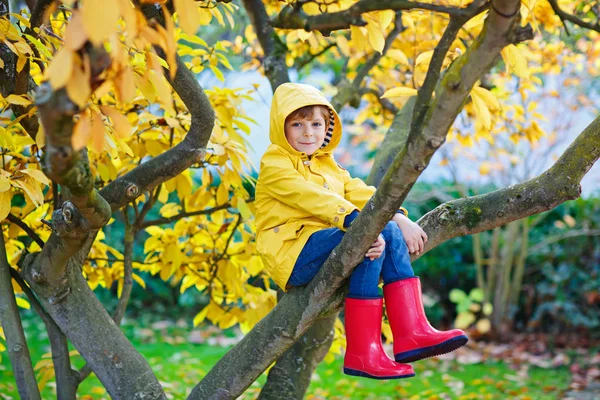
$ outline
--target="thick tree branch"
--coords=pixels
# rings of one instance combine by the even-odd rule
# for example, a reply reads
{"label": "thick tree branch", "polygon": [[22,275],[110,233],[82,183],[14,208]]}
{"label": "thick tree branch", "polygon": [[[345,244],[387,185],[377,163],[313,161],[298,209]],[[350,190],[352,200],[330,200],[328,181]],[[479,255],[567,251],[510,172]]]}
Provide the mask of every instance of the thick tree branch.
{"label": "thick tree branch", "polygon": [[29,351],[20,318],[12,286],[10,271],[11,267],[7,259],[4,235],[0,228],[0,321],[6,337],[7,348],[9,357],[16,382],[19,394],[24,399],[41,399],[37,385]]}
{"label": "thick tree branch", "polygon": [[35,295],[16,270],[11,269],[11,275],[23,290],[32,306],[44,322],[48,335],[50,343],[56,382],[57,400],[75,400],[78,383],[75,372],[71,367],[69,351],[66,337],[65,336],[49,314],[44,310],[41,304]]}
{"label": "thick tree branch", "polygon": [[256,32],[259,41],[264,53],[263,65],[265,73],[269,80],[273,91],[280,85],[290,81],[288,70],[285,60],[286,47],[270,24],[266,11],[265,6],[261,0],[243,0],[244,6]]}
{"label": "thick tree branch", "polygon": [[53,3],[53,0],[37,0],[34,7],[31,10],[31,15],[30,19],[31,29],[38,27],[42,24],[44,15],[49,6]]}
{"label": "thick tree branch", "polygon": [[136,168],[107,185],[100,191],[100,195],[109,203],[113,211],[120,209],[146,191],[150,191],[157,186],[178,175],[195,163],[201,162],[204,158],[207,144],[213,129],[215,118],[215,114],[208,98],[192,72],[185,65],[181,59],[177,56],[177,71],[174,79],[169,82],[183,101],[191,115],[191,126],[184,140],[172,148],[152,159],[141,164]]}
{"label": "thick tree branch", "polygon": [[587,127],[565,151],[552,167],[537,177],[523,183],[482,195],[451,201],[440,206],[423,216],[419,223],[427,231],[429,238],[425,252],[450,238],[479,232],[503,225],[513,221],[551,209],[564,202],[579,197],[581,191],[580,182],[583,177],[600,157],[600,116]]}
{"label": "thick tree branch", "polygon": [[285,29],[305,29],[306,31],[317,30],[328,32],[335,30],[348,28],[352,25],[359,26],[363,26],[367,23],[362,19],[361,14],[368,12],[384,10],[392,10],[397,11],[419,9],[431,11],[450,15],[451,16],[470,19],[474,14],[467,8],[449,7],[435,4],[403,0],[381,0],[377,1],[365,0],[361,0],[349,8],[343,11],[327,13],[311,16],[306,15],[300,8],[287,7],[270,23],[273,27]]}
{"label": "thick tree branch", "polygon": [[594,24],[584,21],[577,17],[562,10],[559,6],[557,0],[548,0],[550,4],[554,11],[559,17],[562,21],[568,34],[569,33],[568,29],[564,21],[569,21],[574,24],[587,29],[593,30],[600,33],[600,22],[598,21]]}

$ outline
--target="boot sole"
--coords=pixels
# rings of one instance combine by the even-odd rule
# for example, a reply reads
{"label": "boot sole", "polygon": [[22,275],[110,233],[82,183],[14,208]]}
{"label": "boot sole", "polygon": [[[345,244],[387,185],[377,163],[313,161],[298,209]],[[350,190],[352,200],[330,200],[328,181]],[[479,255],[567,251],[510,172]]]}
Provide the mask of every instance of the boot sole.
{"label": "boot sole", "polygon": [[467,343],[468,339],[466,335],[461,335],[448,340],[439,344],[433,346],[421,348],[401,353],[395,354],[395,361],[401,363],[407,363],[433,357],[451,352],[461,347]]}
{"label": "boot sole", "polygon": [[374,376],[358,370],[346,368],[344,366],[344,374],[348,375],[355,376],[363,377],[372,379],[381,380],[399,379],[413,377],[415,376],[415,373],[403,375],[385,376],[384,377]]}

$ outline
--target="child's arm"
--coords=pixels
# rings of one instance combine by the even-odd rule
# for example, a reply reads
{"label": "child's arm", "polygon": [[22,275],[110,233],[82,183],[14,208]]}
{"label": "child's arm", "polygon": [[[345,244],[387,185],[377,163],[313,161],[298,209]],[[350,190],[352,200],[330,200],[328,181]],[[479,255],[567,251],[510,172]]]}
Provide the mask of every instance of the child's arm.
{"label": "child's arm", "polygon": [[427,235],[419,225],[409,219],[404,215],[398,212],[392,219],[398,226],[401,230],[409,251],[409,253],[417,255],[421,254],[428,239]]}
{"label": "child's arm", "polygon": [[313,182],[307,181],[294,167],[289,157],[274,150],[270,154],[263,156],[259,177],[259,181],[262,185],[266,193],[281,202],[294,208],[301,209],[323,220],[340,229],[345,230],[344,223],[345,217],[358,208],[349,201],[333,192]]}

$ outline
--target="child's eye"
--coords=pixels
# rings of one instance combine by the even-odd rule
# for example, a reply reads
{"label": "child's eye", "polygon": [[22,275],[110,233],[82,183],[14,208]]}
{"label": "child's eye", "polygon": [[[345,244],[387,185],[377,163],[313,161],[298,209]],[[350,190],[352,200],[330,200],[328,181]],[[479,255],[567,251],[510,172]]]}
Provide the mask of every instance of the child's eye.
{"label": "child's eye", "polygon": [[323,125],[319,122],[315,122],[314,121],[313,126],[319,127]]}
{"label": "child's eye", "polygon": [[301,125],[301,123],[299,122],[294,122],[293,124],[292,122],[292,127],[300,127]]}

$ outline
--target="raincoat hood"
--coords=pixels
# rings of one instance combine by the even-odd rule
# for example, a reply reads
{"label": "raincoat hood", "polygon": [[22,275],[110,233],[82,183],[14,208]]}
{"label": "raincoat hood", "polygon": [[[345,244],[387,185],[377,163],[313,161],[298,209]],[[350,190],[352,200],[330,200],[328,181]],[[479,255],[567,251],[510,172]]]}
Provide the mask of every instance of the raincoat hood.
{"label": "raincoat hood", "polygon": [[294,83],[284,83],[276,89],[272,102],[270,116],[270,141],[275,144],[285,149],[292,154],[297,155],[305,154],[293,148],[286,139],[284,127],[286,118],[293,112],[298,109],[306,106],[315,105],[322,105],[328,107],[330,111],[330,119],[323,146],[315,152],[315,156],[320,154],[331,153],[337,147],[341,140],[342,132],[342,127],[340,119],[337,113],[321,91],[309,85]]}

